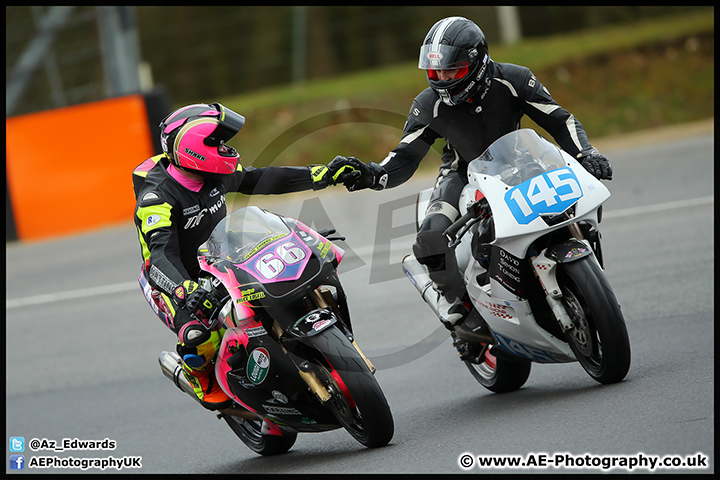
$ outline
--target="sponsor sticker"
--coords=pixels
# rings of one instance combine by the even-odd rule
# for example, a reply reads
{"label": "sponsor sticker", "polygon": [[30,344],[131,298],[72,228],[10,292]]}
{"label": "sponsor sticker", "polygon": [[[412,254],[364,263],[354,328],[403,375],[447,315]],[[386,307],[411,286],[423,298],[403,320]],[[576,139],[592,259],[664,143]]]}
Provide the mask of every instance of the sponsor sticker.
{"label": "sponsor sticker", "polygon": [[288,399],[282,392],[273,389],[272,394],[275,400],[283,404],[287,404],[289,400]]}
{"label": "sponsor sticker", "polygon": [[260,326],[259,327],[255,327],[246,329],[245,331],[246,335],[250,338],[262,336],[267,334],[267,332],[264,327]]}
{"label": "sponsor sticker", "polygon": [[160,215],[154,214],[148,217],[146,221],[146,226],[150,227],[158,223],[161,219]]}
{"label": "sponsor sticker", "polygon": [[588,251],[586,250],[588,249],[575,247],[570,250],[565,256],[566,259],[578,257],[582,255]]}
{"label": "sponsor sticker", "polygon": [[268,351],[264,348],[261,347],[254,350],[249,357],[246,370],[247,372],[248,378],[252,383],[257,384],[262,383],[268,374],[270,363],[270,359]]}
{"label": "sponsor sticker", "polygon": [[268,405],[263,405],[263,407],[267,412],[271,414],[284,415],[303,415],[300,411],[294,408],[290,407],[280,407]]}
{"label": "sponsor sticker", "polygon": [[322,330],[326,327],[333,323],[332,320],[322,320],[315,322],[312,326],[313,330],[317,331],[321,331]]}

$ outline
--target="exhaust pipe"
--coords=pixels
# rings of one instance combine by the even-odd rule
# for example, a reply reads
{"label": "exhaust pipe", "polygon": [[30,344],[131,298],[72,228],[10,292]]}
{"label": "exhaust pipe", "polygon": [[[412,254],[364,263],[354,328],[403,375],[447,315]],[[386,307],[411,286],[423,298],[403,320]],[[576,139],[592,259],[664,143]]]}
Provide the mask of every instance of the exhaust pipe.
{"label": "exhaust pipe", "polygon": [[158,360],[163,374],[175,384],[178,388],[191,396],[199,403],[200,401],[194,391],[192,386],[182,373],[182,360],[180,356],[174,352],[168,352],[164,351],[160,353]]}
{"label": "exhaust pipe", "polygon": [[[418,262],[414,255],[407,255],[402,262],[403,270],[420,294],[425,302],[427,303],[438,318],[440,317],[438,306],[438,295],[432,287],[432,281],[430,278],[426,267]],[[496,342],[485,325],[484,321],[477,311],[473,309],[471,313],[468,317],[462,324],[455,327],[454,330],[458,337],[463,338],[469,341],[494,344]]]}
{"label": "exhaust pipe", "polygon": [[420,264],[414,255],[408,255],[403,258],[402,263],[403,270],[420,294],[423,299],[430,307],[435,314],[440,317],[437,300],[438,300],[437,294],[432,287],[432,281],[429,276],[427,269],[424,265]]}

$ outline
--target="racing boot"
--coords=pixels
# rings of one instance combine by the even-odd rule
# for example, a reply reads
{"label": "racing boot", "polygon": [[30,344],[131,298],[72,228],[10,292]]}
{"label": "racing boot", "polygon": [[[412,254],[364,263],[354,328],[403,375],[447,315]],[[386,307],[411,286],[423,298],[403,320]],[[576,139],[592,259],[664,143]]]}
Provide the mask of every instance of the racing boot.
{"label": "racing boot", "polygon": [[209,331],[197,321],[191,321],[182,326],[178,334],[178,342],[177,350],[183,361],[183,373],[192,386],[201,404],[206,408],[212,410],[222,409],[231,406],[233,402],[221,388],[215,377],[212,360],[219,348],[224,330]]}
{"label": "racing boot", "polygon": [[193,369],[183,362],[183,373],[194,389],[195,393],[203,407],[210,410],[221,410],[232,406],[233,401],[221,388],[215,377],[213,363],[209,364],[203,371],[198,371]]}
{"label": "racing boot", "polygon": [[433,288],[437,295],[437,301],[438,313],[440,320],[447,329],[452,331],[456,325],[460,325],[467,316],[469,312],[461,298],[448,292],[443,293],[434,283]]}

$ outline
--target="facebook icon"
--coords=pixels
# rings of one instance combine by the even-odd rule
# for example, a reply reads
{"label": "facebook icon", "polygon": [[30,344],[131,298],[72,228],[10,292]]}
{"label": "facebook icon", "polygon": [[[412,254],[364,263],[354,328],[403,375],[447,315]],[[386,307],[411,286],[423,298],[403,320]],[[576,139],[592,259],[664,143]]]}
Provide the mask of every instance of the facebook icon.
{"label": "facebook icon", "polygon": [[24,455],[11,455],[9,459],[10,463],[10,469],[13,470],[23,470],[24,468]]}

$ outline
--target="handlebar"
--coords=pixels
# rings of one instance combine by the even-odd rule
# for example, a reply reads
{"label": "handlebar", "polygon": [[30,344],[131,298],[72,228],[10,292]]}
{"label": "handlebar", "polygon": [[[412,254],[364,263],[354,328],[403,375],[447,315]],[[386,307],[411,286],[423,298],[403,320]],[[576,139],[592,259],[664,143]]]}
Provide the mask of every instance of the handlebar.
{"label": "handlebar", "polygon": [[486,209],[487,201],[483,198],[468,206],[468,211],[447,228],[443,233],[449,240],[451,249],[452,248],[457,245],[462,237],[469,229],[473,225],[489,215],[488,214]]}
{"label": "handlebar", "polygon": [[479,212],[479,210],[473,207],[477,207],[479,202],[475,202],[469,206],[468,211],[446,229],[443,233],[444,236],[450,237],[454,239],[458,231],[469,221],[473,218],[477,216]]}
{"label": "handlebar", "polygon": [[327,240],[332,241],[345,241],[346,237],[338,235],[339,236],[332,237],[329,235],[335,234],[337,230],[333,229],[324,229],[317,232],[320,235],[326,238]]}

